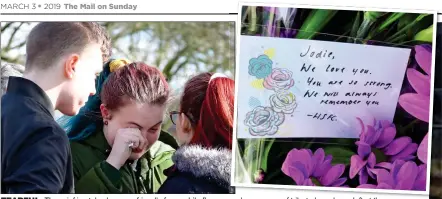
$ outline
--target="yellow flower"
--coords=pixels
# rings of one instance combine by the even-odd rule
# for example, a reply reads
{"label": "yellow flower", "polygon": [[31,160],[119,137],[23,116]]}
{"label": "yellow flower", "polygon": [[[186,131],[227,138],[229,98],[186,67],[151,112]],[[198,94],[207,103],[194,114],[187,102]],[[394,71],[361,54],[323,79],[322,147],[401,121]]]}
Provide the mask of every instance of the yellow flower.
{"label": "yellow flower", "polygon": [[125,65],[131,63],[126,59],[116,59],[112,61],[109,64],[110,72],[114,72],[115,71],[119,68],[125,66]]}
{"label": "yellow flower", "polygon": [[272,59],[275,53],[275,49],[273,48],[271,48],[264,51],[265,56],[266,55],[271,59]]}
{"label": "yellow flower", "polygon": [[256,89],[260,90],[264,89],[263,83],[264,81],[264,79],[255,79],[257,80],[253,80],[251,83],[251,86]]}

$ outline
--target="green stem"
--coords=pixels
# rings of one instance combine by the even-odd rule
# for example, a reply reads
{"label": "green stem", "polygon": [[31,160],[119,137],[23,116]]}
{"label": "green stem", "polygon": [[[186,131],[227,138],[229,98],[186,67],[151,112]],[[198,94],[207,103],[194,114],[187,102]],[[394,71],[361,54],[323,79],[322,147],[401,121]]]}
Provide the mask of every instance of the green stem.
{"label": "green stem", "polygon": [[315,141],[314,137],[313,139],[308,142],[303,148],[310,149],[312,145]]}
{"label": "green stem", "polygon": [[414,42],[417,40],[408,40],[410,41],[405,41],[397,44],[394,46],[399,45],[404,45],[408,43]]}
{"label": "green stem", "polygon": [[386,21],[385,23],[380,26],[379,27],[375,32],[379,32],[381,31],[390,25],[404,15],[406,13],[393,13]]}
{"label": "green stem", "polygon": [[356,36],[356,40],[357,39],[365,37],[366,33],[368,32],[371,26],[371,25],[375,22],[369,19],[365,18],[362,23],[360,27],[357,32]]}
{"label": "green stem", "polygon": [[255,174],[259,167],[260,163],[260,151],[262,139],[252,139],[254,140],[250,142],[253,146],[253,150],[249,157],[251,162],[249,169],[250,176],[253,183],[255,181],[254,176],[255,178]]}
{"label": "green stem", "polygon": [[316,185],[317,186],[322,186],[318,179],[314,178],[316,177],[311,177],[312,183]]}
{"label": "green stem", "polygon": [[[253,152],[255,146],[254,139],[247,139],[245,143],[244,157],[244,162],[247,168],[247,172],[250,174],[252,174],[253,169],[254,165],[254,156],[253,158],[254,150]],[[253,175],[248,175],[250,176],[250,180],[253,181]]]}
{"label": "green stem", "polygon": [[417,119],[414,120],[404,127],[403,128],[403,132],[407,131],[408,129],[412,127],[417,123],[420,121]]}
{"label": "green stem", "polygon": [[257,15],[256,11],[256,7],[251,7],[251,14],[250,23],[248,24],[249,26],[249,34],[251,33],[255,33],[256,31]]}
{"label": "green stem", "polygon": [[275,10],[277,8],[272,7],[269,13],[269,19],[266,27],[267,29],[267,36],[271,36],[272,35],[273,25],[274,16]]}
{"label": "green stem", "polygon": [[275,35],[273,36],[278,37],[279,37],[281,29],[281,21],[279,20],[278,19],[277,24],[275,31]]}
{"label": "green stem", "polygon": [[247,9],[243,17],[242,18],[242,22],[241,22],[243,25],[247,17],[251,11],[251,7],[247,7]]}
{"label": "green stem", "polygon": [[408,36],[405,34],[403,34],[390,41],[392,43],[394,43],[406,38]]}
{"label": "green stem", "polygon": [[265,139],[259,139],[258,157],[257,167],[255,172],[260,168],[262,161],[262,152],[264,151]]}
{"label": "green stem", "polygon": [[270,139],[266,142],[265,146],[262,160],[260,168],[264,170],[266,173],[267,171],[267,166],[269,153],[275,140],[276,139]]}
{"label": "green stem", "polygon": [[[340,35],[335,41],[338,41],[344,37],[346,37],[346,35],[352,30],[347,30],[344,34]],[[351,38],[352,37],[348,38],[351,39]],[[352,41],[347,41],[350,42]]]}
{"label": "green stem", "polygon": [[369,40],[374,37],[390,25],[396,21],[406,13],[393,13],[393,14],[389,16],[389,18],[385,20],[385,22],[381,25],[374,31],[371,31],[374,33],[372,34],[369,33],[369,34],[366,39]]}
{"label": "green stem", "polygon": [[386,13],[379,12],[365,11],[363,16],[363,20],[357,32],[356,37],[357,39],[361,39],[365,37],[369,33],[372,26],[377,20],[378,19]]}
{"label": "green stem", "polygon": [[[356,36],[358,29],[358,27],[360,23],[360,13],[362,12],[357,12],[356,18],[354,22],[350,31],[350,36],[347,40],[348,43],[351,43],[355,41],[354,38]],[[342,36],[338,38],[339,40]]]}
{"label": "green stem", "polygon": [[411,28],[424,18],[424,17],[428,15],[429,14],[422,14],[420,15],[411,23],[407,25],[393,35],[386,39],[386,41],[390,41],[395,39],[397,37],[403,34],[403,32],[404,32]]}
{"label": "green stem", "polygon": [[282,173],[279,169],[278,171],[273,172],[268,175],[264,177],[264,179],[263,183],[269,182],[270,181],[279,174]]}

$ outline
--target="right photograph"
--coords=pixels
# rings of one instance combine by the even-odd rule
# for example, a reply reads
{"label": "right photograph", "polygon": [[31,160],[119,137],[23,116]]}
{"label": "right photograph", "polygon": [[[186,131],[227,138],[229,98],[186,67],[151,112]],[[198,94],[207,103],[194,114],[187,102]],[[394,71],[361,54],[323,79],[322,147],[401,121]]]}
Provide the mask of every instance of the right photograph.
{"label": "right photograph", "polygon": [[[440,63],[433,54],[441,52],[435,50],[436,26],[436,12],[427,13],[314,8],[242,5],[238,55],[239,63],[236,69],[237,92],[236,99],[236,137],[233,181],[235,186],[279,188],[313,187],[324,190],[336,190],[350,188],[369,191],[374,189],[397,193],[429,193],[429,150],[433,150],[431,170],[431,183],[440,183],[440,145],[440,126],[441,122],[440,109],[440,84],[438,79]],[[428,138],[433,138],[433,149],[429,149]],[[440,195],[435,188],[430,188],[433,195]],[[434,135],[430,126],[435,123]]]}

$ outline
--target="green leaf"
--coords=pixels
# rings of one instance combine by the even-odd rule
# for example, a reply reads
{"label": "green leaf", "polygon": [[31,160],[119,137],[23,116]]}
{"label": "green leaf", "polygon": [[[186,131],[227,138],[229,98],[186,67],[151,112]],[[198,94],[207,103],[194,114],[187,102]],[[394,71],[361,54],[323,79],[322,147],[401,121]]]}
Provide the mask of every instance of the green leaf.
{"label": "green leaf", "polygon": [[377,19],[385,14],[384,12],[369,11],[365,11],[364,14],[364,18],[368,19],[370,21],[376,21]]}
{"label": "green leaf", "polygon": [[301,39],[309,39],[313,38],[316,34],[322,30],[333,17],[337,12],[336,10],[313,10],[304,22],[300,29],[298,34],[297,34],[296,38]]}
{"label": "green leaf", "polygon": [[420,21],[425,17],[429,15],[430,14],[420,14],[420,15],[416,17],[414,21],[412,21],[412,22],[401,29],[393,35],[386,39],[386,41],[391,42],[393,42],[398,41],[401,36],[405,34],[406,31],[413,27]]}
{"label": "green leaf", "polygon": [[326,155],[333,155],[332,164],[340,164],[349,165],[350,163],[350,159],[352,155],[354,155],[356,154],[352,151],[348,149],[340,147],[326,147],[324,150]]}
{"label": "green leaf", "polygon": [[398,21],[398,29],[402,29],[403,28],[407,25],[411,23],[412,23],[415,18],[415,15],[411,14],[405,14],[407,15],[403,15]]}
{"label": "green leaf", "polygon": [[433,41],[433,25],[431,25],[431,26],[425,29],[420,31],[420,32],[415,35],[414,40],[418,41],[431,42]]}
{"label": "green leaf", "polygon": [[406,16],[408,17],[412,15],[406,15],[404,16],[405,13],[393,13],[384,21],[371,33],[370,32],[366,39],[368,40],[374,37],[385,30],[386,29],[392,24],[397,21],[404,18]]}
{"label": "green leaf", "polygon": [[401,18],[405,13],[395,13],[391,14],[379,27],[378,25],[377,32],[381,32],[382,31],[395,22]]}
{"label": "green leaf", "polygon": [[356,37],[357,32],[358,28],[360,25],[360,13],[362,12],[357,12],[357,14],[355,18],[354,22],[352,26],[350,34],[350,38],[347,39],[347,42],[353,42],[353,38]]}

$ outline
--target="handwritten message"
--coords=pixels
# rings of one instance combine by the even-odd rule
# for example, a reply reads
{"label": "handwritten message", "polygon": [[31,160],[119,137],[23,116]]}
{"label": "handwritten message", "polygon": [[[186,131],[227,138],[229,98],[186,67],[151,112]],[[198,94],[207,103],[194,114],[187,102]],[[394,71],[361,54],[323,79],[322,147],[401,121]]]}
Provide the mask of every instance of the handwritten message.
{"label": "handwritten message", "polygon": [[308,40],[245,36],[241,36],[240,45],[240,58],[238,86],[238,112],[237,138],[287,137],[318,137],[341,138],[358,138],[360,126],[356,119],[358,117],[364,120],[372,121],[373,117],[379,120],[393,120],[411,49]]}

